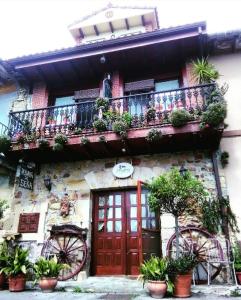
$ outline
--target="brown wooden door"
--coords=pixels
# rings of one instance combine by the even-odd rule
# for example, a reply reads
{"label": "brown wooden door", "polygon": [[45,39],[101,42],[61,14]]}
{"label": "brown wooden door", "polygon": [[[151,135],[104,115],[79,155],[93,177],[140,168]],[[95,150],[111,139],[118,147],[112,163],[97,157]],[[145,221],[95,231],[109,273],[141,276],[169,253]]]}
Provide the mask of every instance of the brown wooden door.
{"label": "brown wooden door", "polygon": [[[93,271],[94,275],[120,275],[124,274],[133,275],[138,275],[140,262],[139,252],[138,231],[137,206],[137,192],[133,190],[134,191],[122,192],[111,192],[99,193],[95,195],[94,200],[93,245],[92,262],[93,260]],[[142,221],[142,227],[147,228],[153,228],[158,229],[158,224],[157,217],[149,211],[147,203],[147,193],[143,190],[141,199],[143,216]],[[159,244],[160,239],[159,237],[158,242]]]}

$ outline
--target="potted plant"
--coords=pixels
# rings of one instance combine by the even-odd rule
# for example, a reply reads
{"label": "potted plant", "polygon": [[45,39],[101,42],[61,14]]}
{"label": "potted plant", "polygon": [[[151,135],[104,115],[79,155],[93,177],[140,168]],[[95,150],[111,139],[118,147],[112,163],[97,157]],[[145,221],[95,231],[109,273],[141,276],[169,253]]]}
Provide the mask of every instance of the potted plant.
{"label": "potted plant", "polygon": [[191,116],[189,112],[184,109],[177,109],[172,111],[170,117],[170,121],[174,128],[175,127],[181,127],[187,124],[187,122],[191,120]]}
{"label": "potted plant", "polygon": [[55,257],[49,260],[44,258],[45,257],[40,257],[33,267],[36,278],[36,280],[39,280],[39,286],[43,292],[53,292],[57,284],[58,279],[57,279],[61,270],[66,269],[67,265],[59,263],[58,262],[56,255]]}
{"label": "potted plant", "polygon": [[109,106],[109,99],[107,98],[97,98],[96,101],[95,106],[97,110],[101,109],[104,113],[105,112],[108,110]]}
{"label": "potted plant", "polygon": [[193,269],[197,263],[196,259],[193,255],[186,253],[187,254],[183,254],[174,260],[175,259],[170,259],[168,266],[168,269],[169,275],[172,279],[174,283],[174,297],[181,298],[183,298],[190,297],[191,293],[192,269],[193,271]]}
{"label": "potted plant", "polygon": [[203,58],[199,59],[196,59],[198,60],[192,62],[192,67],[193,79],[197,81],[199,85],[200,84],[211,83],[218,79],[220,76],[219,72],[216,69],[214,65],[209,63],[207,59],[208,58]]}
{"label": "potted plant", "polygon": [[238,241],[236,241],[233,247],[234,261],[234,266],[237,279],[238,283],[241,284],[241,249],[239,244]]}
{"label": "potted plant", "polygon": [[25,289],[26,277],[26,275],[28,271],[32,266],[32,265],[28,259],[29,251],[29,250],[22,249],[21,247],[17,246],[15,246],[13,250],[8,255],[6,259],[6,266],[0,271],[2,272],[8,277],[9,285],[9,291],[13,292],[17,292],[22,291]]}
{"label": "potted plant", "polygon": [[3,271],[3,267],[4,268],[6,267],[8,252],[7,246],[6,242],[3,242],[0,246],[0,289],[1,291],[4,287],[6,279],[5,275]]}
{"label": "potted plant", "polygon": [[167,291],[167,284],[171,285],[168,275],[168,260],[165,258],[161,258],[152,256],[151,258],[143,263],[140,268],[140,272],[141,274],[139,278],[144,281],[143,282],[143,287],[146,282],[147,282],[147,287],[150,293],[151,297],[159,299],[164,297]]}
{"label": "potted plant", "polygon": [[93,126],[96,130],[98,132],[106,131],[107,129],[107,122],[103,119],[98,119],[93,122]]}
{"label": "potted plant", "polygon": [[151,108],[148,108],[145,114],[145,119],[148,121],[146,122],[154,121],[156,117],[156,109],[153,107],[149,107]]}
{"label": "potted plant", "polygon": [[227,112],[227,106],[225,101],[221,101],[223,102],[213,103],[211,103],[208,107],[206,111],[202,114],[201,118],[201,122],[202,126],[203,126],[207,125],[215,128],[216,127],[217,127],[223,123],[225,118],[226,118]]}
{"label": "potted plant", "polygon": [[146,140],[151,143],[157,142],[160,141],[161,137],[162,139],[162,134],[161,130],[158,130],[154,128],[152,129],[148,132],[148,133],[146,137]]}

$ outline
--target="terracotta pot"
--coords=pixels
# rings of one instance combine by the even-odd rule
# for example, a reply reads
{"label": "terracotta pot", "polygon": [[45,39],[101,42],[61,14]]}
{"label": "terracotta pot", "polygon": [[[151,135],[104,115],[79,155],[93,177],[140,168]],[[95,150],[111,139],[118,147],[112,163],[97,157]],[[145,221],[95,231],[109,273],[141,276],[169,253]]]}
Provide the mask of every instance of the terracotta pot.
{"label": "terracotta pot", "polygon": [[39,281],[39,287],[41,288],[42,292],[53,292],[57,284],[57,278],[51,277],[42,277]]}
{"label": "terracotta pot", "polygon": [[167,286],[165,281],[150,281],[150,279],[147,283],[147,287],[150,293],[151,297],[158,299],[160,299],[164,297],[166,293],[167,289]]}
{"label": "terracotta pot", "polygon": [[0,275],[0,290],[4,289],[5,281],[5,276],[2,272]]}
{"label": "terracotta pot", "polygon": [[191,293],[191,287],[192,275],[190,272],[189,274],[181,275],[177,275],[174,282],[174,296],[179,298],[183,298],[190,297]]}
{"label": "terracotta pot", "polygon": [[241,272],[234,272],[236,273],[236,277],[239,285],[241,284]]}
{"label": "terracotta pot", "polygon": [[8,282],[9,280],[9,291],[14,292],[19,292],[24,290],[25,289],[26,277],[24,274],[20,274],[16,276],[10,276]]}

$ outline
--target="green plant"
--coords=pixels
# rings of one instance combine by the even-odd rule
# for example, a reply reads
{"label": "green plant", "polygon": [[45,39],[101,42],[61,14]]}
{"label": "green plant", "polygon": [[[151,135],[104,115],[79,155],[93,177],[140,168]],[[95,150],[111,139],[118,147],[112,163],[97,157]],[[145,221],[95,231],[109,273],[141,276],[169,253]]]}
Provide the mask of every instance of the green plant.
{"label": "green plant", "polygon": [[184,126],[187,122],[191,120],[191,116],[189,112],[184,109],[175,109],[177,110],[173,110],[170,115],[170,120],[171,124],[175,127],[179,127]]}
{"label": "green plant", "polygon": [[207,58],[203,58],[199,59],[196,59],[198,60],[192,62],[192,71],[194,80],[195,80],[200,84],[211,83],[219,78],[220,76],[219,72],[216,69],[214,65],[209,63]]}
{"label": "green plant", "polygon": [[91,142],[90,141],[88,138],[89,137],[85,137],[85,136],[81,138],[81,143],[84,145],[86,145]]}
{"label": "green plant", "polygon": [[7,200],[1,199],[0,200],[0,219],[4,218],[3,217],[4,211],[9,207],[8,204]]}
{"label": "green plant", "polygon": [[206,124],[213,127],[217,127],[221,124],[222,124],[227,114],[227,107],[225,102],[217,102],[219,103],[214,103],[210,104],[205,112],[204,111],[201,117],[201,123],[202,125],[206,125]]}
{"label": "green plant", "polygon": [[23,127],[22,128],[24,134],[29,134],[31,133],[32,125],[30,121],[28,120],[24,120],[22,124]]}
{"label": "green plant", "polygon": [[99,142],[101,142],[106,143],[107,141],[106,142],[106,137],[104,135],[100,135],[102,136],[99,136]]}
{"label": "green plant", "polygon": [[178,217],[188,210],[191,211],[192,208],[191,201],[188,200],[194,199],[201,202],[206,198],[207,194],[202,183],[188,171],[185,176],[181,175],[179,171],[175,168],[167,172],[154,179],[146,185],[149,191],[148,201],[149,205],[152,210],[158,210],[162,213],[170,213],[174,216],[175,220],[175,231],[177,239],[177,258],[179,255],[179,240],[178,221]]}
{"label": "green plant", "polygon": [[131,125],[132,119],[132,115],[128,112],[123,112],[118,118],[126,123],[129,128]]}
{"label": "green plant", "polygon": [[49,145],[49,141],[48,140],[44,138],[40,138],[39,140],[38,138],[38,145],[40,149],[44,149],[48,147]]}
{"label": "green plant", "polygon": [[200,203],[201,215],[201,220],[203,227],[207,229],[210,233],[216,234],[219,230],[221,225],[221,214],[220,203],[216,200],[210,201],[206,199]]}
{"label": "green plant", "polygon": [[159,130],[152,128],[154,129],[151,129],[148,133],[146,137],[146,140],[149,142],[157,142],[161,139],[162,135],[162,134],[161,130]]}
{"label": "green plant", "polygon": [[8,255],[8,249],[6,241],[4,241],[4,242],[0,244],[0,274],[2,273],[2,269],[6,267],[7,263]]}
{"label": "green plant", "polygon": [[168,265],[168,273],[171,277],[174,276],[174,277],[177,275],[183,275],[187,274],[196,266],[197,262],[197,260],[194,255],[187,253],[180,255],[178,258],[174,259],[170,259]]}
{"label": "green plant", "polygon": [[9,151],[11,146],[11,140],[9,136],[5,135],[0,135],[0,152],[5,153]]}
{"label": "green plant", "polygon": [[55,143],[63,145],[63,146],[68,143],[68,139],[66,135],[59,133],[61,134],[57,134],[54,138],[54,141]]}
{"label": "green plant", "polygon": [[240,245],[237,240],[236,240],[232,248],[233,253],[234,257],[234,263],[235,271],[237,272],[241,272],[241,250]]}
{"label": "green plant", "polygon": [[128,126],[126,122],[122,120],[118,120],[114,121],[112,125],[112,129],[115,133],[121,135],[119,136],[124,136],[127,132]]}
{"label": "green plant", "polygon": [[108,123],[111,123],[115,121],[119,116],[119,114],[114,111],[111,111],[109,110],[103,113],[103,117],[107,120]]}
{"label": "green plant", "polygon": [[27,274],[28,270],[32,268],[32,265],[28,259],[29,251],[29,250],[22,249],[20,246],[15,246],[11,253],[7,255],[6,260],[6,265],[3,269],[2,267],[2,272],[7,276],[16,276],[20,274]]}
{"label": "green plant", "polygon": [[231,290],[230,292],[230,296],[233,297],[240,297],[241,295],[240,290],[237,288],[234,289],[236,290]]}
{"label": "green plant", "polygon": [[103,119],[97,119],[97,120],[93,122],[93,126],[96,130],[97,132],[106,131],[107,129],[107,122]]}
{"label": "green plant", "polygon": [[83,291],[80,287],[76,286],[77,287],[74,287],[73,293],[83,293]]}
{"label": "green plant", "polygon": [[56,143],[53,145],[53,151],[58,151],[56,152],[61,151],[65,148],[64,147],[62,144]]}
{"label": "green plant", "polygon": [[107,98],[97,98],[96,101],[95,106],[97,110],[100,109],[102,109],[103,112],[107,111],[109,107],[109,99]]}
{"label": "green plant", "polygon": [[33,266],[33,269],[37,280],[43,277],[52,277],[57,278],[59,275],[60,271],[67,268],[68,266],[68,265],[60,263],[59,264],[56,256],[49,260],[44,258],[45,257],[40,257],[37,261]]}
{"label": "green plant", "polygon": [[172,292],[173,287],[172,283],[169,278],[168,273],[168,259],[166,258],[161,258],[153,256],[148,260],[146,261],[140,266],[140,275],[139,279],[143,280],[143,287],[145,283],[145,282],[149,280],[154,281],[165,281],[167,284],[169,293],[170,292]]}
{"label": "green plant", "polygon": [[220,158],[221,164],[223,168],[229,163],[229,153],[227,151],[223,151],[220,156]]}
{"label": "green plant", "polygon": [[148,108],[145,114],[145,118],[147,121],[148,122],[153,121],[151,120],[155,120],[156,116],[156,109],[153,107],[149,107],[151,108]]}
{"label": "green plant", "polygon": [[74,131],[75,136],[76,135],[80,135],[82,133],[82,129],[80,128],[76,128]]}

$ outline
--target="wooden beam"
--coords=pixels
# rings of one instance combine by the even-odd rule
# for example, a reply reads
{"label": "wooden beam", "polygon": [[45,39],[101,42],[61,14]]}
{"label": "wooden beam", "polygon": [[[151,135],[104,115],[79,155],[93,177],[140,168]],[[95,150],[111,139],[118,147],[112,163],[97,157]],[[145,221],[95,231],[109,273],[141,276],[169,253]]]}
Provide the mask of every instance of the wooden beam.
{"label": "wooden beam", "polygon": [[41,68],[40,66],[36,66],[37,73],[41,80],[45,82],[46,84],[48,81],[48,80]]}
{"label": "wooden beam", "polygon": [[114,28],[112,22],[109,22],[110,29],[112,33],[114,32]]}
{"label": "wooden beam", "polygon": [[52,67],[54,71],[63,83],[64,81],[65,83],[65,80],[62,75],[63,74],[60,74],[59,70],[58,70],[56,65],[55,64],[51,64]]}
{"label": "wooden beam", "polygon": [[96,25],[92,26],[94,27],[94,30],[97,36],[99,36],[99,31]]}
{"label": "wooden beam", "polygon": [[142,25],[145,26],[146,25],[144,15],[141,16]]}
{"label": "wooden beam", "polygon": [[131,29],[130,28],[129,23],[127,18],[125,18],[125,22],[127,30]]}
{"label": "wooden beam", "polygon": [[81,28],[79,28],[79,33],[81,38],[84,38],[84,34]]}

